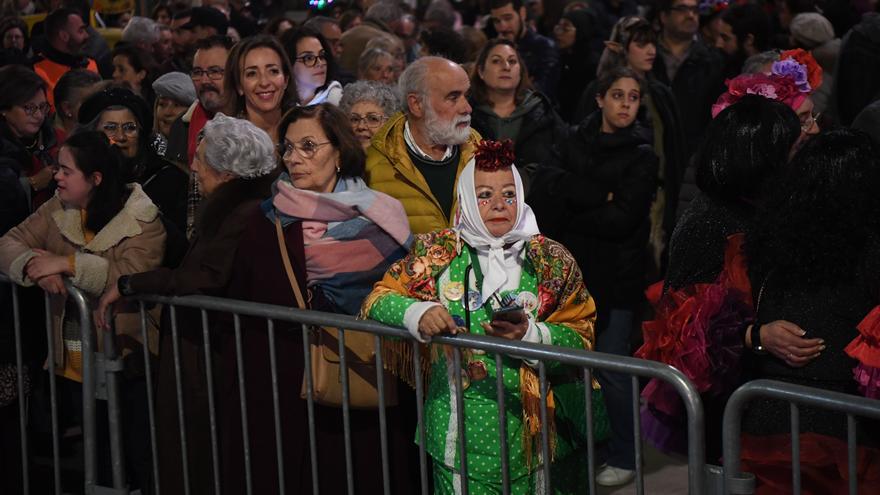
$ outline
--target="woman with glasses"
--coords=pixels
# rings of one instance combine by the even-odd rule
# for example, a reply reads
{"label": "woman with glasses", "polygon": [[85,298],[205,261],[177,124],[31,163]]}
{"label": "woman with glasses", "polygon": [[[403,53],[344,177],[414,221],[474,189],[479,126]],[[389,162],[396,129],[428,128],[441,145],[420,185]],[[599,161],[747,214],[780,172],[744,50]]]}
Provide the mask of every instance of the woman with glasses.
{"label": "woman with glasses", "polygon": [[184,170],[160,157],[156,153],[151,147],[151,131],[153,124],[151,111],[144,100],[126,88],[111,87],[94,94],[84,101],[79,111],[79,121],[86,129],[102,131],[123,154],[123,172],[126,181],[140,183],[145,192],[159,208],[163,217],[177,228],[173,233],[176,240],[178,232],[186,232],[186,203],[189,175]]}
{"label": "woman with glasses", "polygon": [[229,55],[226,63],[223,96],[225,100],[224,113],[228,115],[247,119],[269,134],[277,144],[279,137],[278,125],[285,110],[298,103],[297,85],[285,50],[275,38],[265,35],[258,35],[241,41],[235,45]]}
{"label": "woman with glasses", "polygon": [[314,105],[326,102],[337,105],[341,98],[343,93],[341,84],[334,80],[335,68],[331,46],[319,31],[309,25],[293,29],[286,33],[282,39],[285,47],[290,56],[300,104],[303,106]]}
{"label": "woman with glasses", "polygon": [[[273,196],[262,204],[262,210],[249,219],[235,255],[229,298],[286,306],[297,306],[292,284],[297,283],[311,309],[355,315],[365,297],[387,268],[407,252],[411,239],[407,218],[401,204],[391,197],[368,188],[363,179],[365,155],[348,122],[348,117],[331,103],[292,108],[281,121],[279,153],[284,169],[273,186]],[[254,493],[278,493],[277,457],[274,450],[275,434],[268,340],[265,322],[244,320],[243,344],[253,489]],[[302,332],[299,325],[276,322],[275,343],[279,357],[278,387],[286,392],[279,397],[283,427],[280,433],[284,445],[305,445],[309,437],[306,403],[298,394],[303,378]],[[224,488],[231,493],[245,493],[245,480],[239,396],[236,365],[233,361],[226,371],[227,384],[224,396]],[[338,464],[344,453],[341,409],[315,405],[320,490],[327,493],[345,493],[345,481]],[[354,469],[359,493],[383,493],[378,452],[378,419],[376,411],[350,411]],[[285,449],[283,469],[289,493],[309,493],[312,485],[308,448]],[[398,407],[388,408],[391,466],[409,473],[411,430],[397,427],[406,422],[398,416]],[[395,493],[410,493],[407,476],[394,476]],[[296,281],[287,275],[278,241],[283,240]],[[227,356],[236,356],[232,337],[223,345]]]}
{"label": "woman with glasses", "polygon": [[351,127],[365,151],[369,146],[371,139],[375,132],[387,121],[389,117],[400,111],[400,101],[394,88],[385,84],[372,81],[358,81],[346,86],[343,96],[339,104],[339,108],[348,115]]}
{"label": "woman with glasses", "polygon": [[8,65],[0,69],[0,172],[2,176],[0,195],[0,231],[4,231],[16,224],[50,198],[54,192],[52,171],[57,153],[57,138],[50,116],[50,106],[47,100],[45,82],[31,70],[19,65]]}
{"label": "woman with glasses", "polygon": [[471,126],[485,138],[495,140],[512,140],[528,194],[533,174],[542,167],[561,166],[560,148],[568,136],[568,128],[556,112],[548,97],[533,88],[526,67],[513,42],[498,37],[488,43],[478,57],[471,78]]}

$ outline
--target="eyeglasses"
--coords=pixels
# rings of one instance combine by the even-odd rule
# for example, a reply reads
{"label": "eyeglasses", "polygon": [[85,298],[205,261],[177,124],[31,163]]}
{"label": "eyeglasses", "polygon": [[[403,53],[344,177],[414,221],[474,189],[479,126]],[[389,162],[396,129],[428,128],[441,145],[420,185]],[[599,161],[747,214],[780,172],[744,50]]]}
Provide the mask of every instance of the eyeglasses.
{"label": "eyeglasses", "polygon": [[387,120],[384,116],[374,113],[369,113],[363,116],[354,113],[349,116],[350,123],[354,129],[363,123],[367,127],[373,129],[377,128],[383,124]]}
{"label": "eyeglasses", "polygon": [[670,11],[682,14],[690,13],[698,16],[700,11],[699,6],[679,5],[670,8]]}
{"label": "eyeglasses", "polygon": [[104,124],[102,128],[106,135],[107,134],[113,136],[117,135],[121,131],[126,137],[135,137],[138,133],[138,127],[136,123],[132,122],[128,122],[121,124],[110,122]]}
{"label": "eyeglasses", "polygon": [[568,32],[576,30],[576,27],[571,24],[565,23],[566,24],[561,23],[557,23],[553,28],[554,32],[560,33],[564,32]]}
{"label": "eyeglasses", "polygon": [[324,63],[328,62],[327,61],[327,54],[323,51],[316,55],[309,53],[300,56],[295,58],[295,61],[301,62],[304,66],[309,67],[313,67],[317,64],[319,60]]}
{"label": "eyeglasses", "polygon": [[309,159],[314,157],[320,147],[330,143],[329,141],[320,143],[316,143],[312,141],[308,140],[298,143],[294,143],[284,140],[278,145],[278,151],[282,158],[287,159],[295,149],[302,158]]}
{"label": "eyeglasses", "polygon": [[804,133],[808,132],[817,122],[822,113],[811,114],[801,119],[801,128]]}
{"label": "eyeglasses", "polygon": [[43,116],[47,115],[51,107],[48,102],[43,102],[39,104],[35,104],[29,103],[21,106],[25,112],[29,116],[33,116],[38,110]]}
{"label": "eyeglasses", "polygon": [[195,68],[190,71],[190,75],[193,80],[198,80],[207,75],[210,80],[219,80],[223,78],[225,71],[223,68],[218,67],[214,66],[207,69]]}

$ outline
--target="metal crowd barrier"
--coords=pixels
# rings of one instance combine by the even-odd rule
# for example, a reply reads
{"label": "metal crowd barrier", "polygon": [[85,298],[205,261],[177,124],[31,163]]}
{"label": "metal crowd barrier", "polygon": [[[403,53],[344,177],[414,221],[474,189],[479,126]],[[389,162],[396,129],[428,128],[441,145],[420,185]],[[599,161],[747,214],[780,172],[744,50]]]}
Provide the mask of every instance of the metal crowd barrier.
{"label": "metal crowd barrier", "polygon": [[801,494],[799,405],[808,406],[845,413],[847,418],[847,430],[849,495],[857,495],[858,483],[856,467],[857,451],[856,416],[876,419],[880,419],[880,401],[863,397],[772,380],[761,379],[749,382],[738,388],[731,396],[726,405],[723,422],[724,494],[752,494],[755,490],[755,477],[751,474],[741,472],[740,446],[741,423],[743,412],[749,401],[759,397],[782,400],[790,403],[790,426],[792,441],[792,481],[793,493]]}
{"label": "metal crowd barrier", "polygon": [[[247,493],[253,492],[247,424],[247,392],[243,369],[241,316],[265,319],[268,333],[275,428],[275,447],[278,466],[284,466],[284,450],[291,447],[282,445],[275,332],[273,322],[280,321],[302,325],[304,362],[310,363],[309,326],[316,325],[340,328],[338,339],[342,385],[346,480],[349,495],[354,493],[356,481],[353,476],[351,435],[349,421],[348,367],[345,350],[345,334],[352,331],[374,334],[376,348],[378,393],[381,406],[378,410],[384,492],[390,493],[391,472],[388,459],[387,430],[381,347],[383,337],[405,340],[412,344],[415,370],[421,369],[421,360],[430,358],[420,354],[420,346],[407,331],[348,316],[204,296],[168,297],[148,295],[135,297],[141,306],[142,336],[147,342],[145,308],[148,303],[165,304],[170,315],[180,434],[184,493],[190,493],[186,424],[184,420],[184,395],[182,391],[178,328],[176,308],[192,308],[201,312],[202,336],[206,362],[206,373],[213,470],[213,489],[216,494],[222,490],[219,469],[217,411],[210,348],[213,331],[209,326],[208,311],[232,314],[241,401],[241,416]],[[694,495],[707,493],[704,453],[704,414],[698,391],[681,372],[665,364],[626,357],[469,334],[434,337],[432,342],[452,346],[454,366],[461,368],[461,349],[475,349],[495,354],[496,363],[500,369],[502,356],[514,356],[538,361],[541,397],[546,399],[549,387],[545,362],[554,361],[582,369],[585,384],[591,384],[593,368],[631,375],[633,386],[632,398],[637,476],[636,491],[641,494],[645,492],[639,416],[639,377],[656,378],[670,383],[683,400],[688,415],[688,491]],[[315,426],[315,406],[312,396],[313,379],[308,364],[305,369],[311,467],[314,494],[320,494]],[[425,389],[420,379],[416,385],[421,493],[428,494],[429,466],[425,449],[424,408]],[[468,468],[464,433],[461,373],[453,382],[456,399],[460,457],[461,493],[468,494]],[[158,463],[153,374],[146,358],[147,368],[149,413],[153,456],[154,494],[162,488]],[[596,494],[591,386],[587,386],[584,401],[586,411],[587,441],[589,493]],[[508,467],[504,401],[500,399],[499,420],[501,441],[503,494],[509,493],[511,480]],[[543,462],[543,481],[546,492],[551,493],[550,462]],[[542,459],[550,459],[548,434],[545,427],[541,441]],[[285,481],[283,469],[278,469],[278,485],[284,494]],[[547,411],[546,400],[542,399],[541,420],[546,425]],[[497,382],[498,397],[503,397],[504,386],[500,373]]]}
{"label": "metal crowd barrier", "polygon": [[[119,423],[118,386],[116,378],[115,342],[110,331],[105,334],[103,355],[97,352],[96,336],[93,330],[91,310],[87,297],[66,278],[67,297],[77,309],[82,345],[82,391],[83,491],[87,494],[100,493],[108,495],[126,493],[124,471],[119,463],[112,465],[114,488],[99,486],[98,476],[96,400],[108,399],[109,436],[114,458],[121,459],[121,432]],[[17,384],[22,474],[21,482],[22,494],[32,494],[31,463],[28,440],[28,398],[25,393],[20,298],[20,288],[4,275],[0,274],[0,284],[10,285],[17,372]],[[45,294],[44,301],[47,342],[47,361],[52,442],[52,493],[61,495],[62,489],[58,392],[54,358],[55,342],[49,295]]]}

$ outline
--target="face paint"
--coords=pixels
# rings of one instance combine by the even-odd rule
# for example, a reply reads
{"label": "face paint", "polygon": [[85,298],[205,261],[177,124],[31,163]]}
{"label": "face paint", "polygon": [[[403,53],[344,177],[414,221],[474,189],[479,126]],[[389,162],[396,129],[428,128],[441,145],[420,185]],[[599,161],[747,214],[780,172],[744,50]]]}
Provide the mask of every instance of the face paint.
{"label": "face paint", "polygon": [[508,198],[504,200],[507,205],[512,205],[515,203],[515,199],[511,198]]}
{"label": "face paint", "polygon": [[479,202],[479,206],[483,206],[488,205],[490,201],[488,200],[480,200]]}

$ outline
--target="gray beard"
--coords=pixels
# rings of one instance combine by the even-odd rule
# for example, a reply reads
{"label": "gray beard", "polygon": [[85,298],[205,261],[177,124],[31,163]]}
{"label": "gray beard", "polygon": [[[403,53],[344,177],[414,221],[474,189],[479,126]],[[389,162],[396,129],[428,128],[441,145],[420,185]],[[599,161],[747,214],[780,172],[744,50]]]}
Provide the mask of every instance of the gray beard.
{"label": "gray beard", "polygon": [[434,145],[460,145],[465,143],[468,139],[471,132],[469,115],[466,119],[469,126],[459,130],[456,125],[466,120],[464,118],[458,117],[451,121],[447,122],[442,121],[429,105],[426,108],[424,126],[426,135]]}

